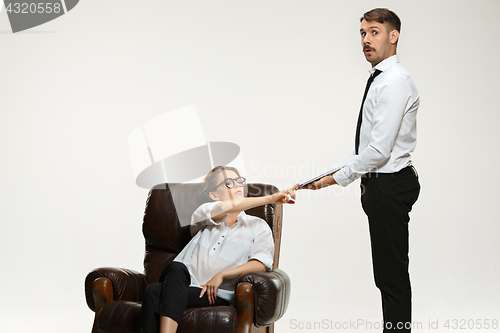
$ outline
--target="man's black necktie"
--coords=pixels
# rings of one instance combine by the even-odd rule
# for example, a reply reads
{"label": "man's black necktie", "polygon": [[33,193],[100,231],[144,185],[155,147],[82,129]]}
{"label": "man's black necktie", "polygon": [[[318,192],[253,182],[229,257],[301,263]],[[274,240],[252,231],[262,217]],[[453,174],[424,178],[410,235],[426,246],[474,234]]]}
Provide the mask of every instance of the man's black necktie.
{"label": "man's black necktie", "polygon": [[360,136],[360,132],[362,121],[362,112],[364,103],[371,84],[375,78],[378,75],[383,72],[377,69],[368,79],[363,98],[358,118],[355,141],[355,154],[358,155],[359,150]]}

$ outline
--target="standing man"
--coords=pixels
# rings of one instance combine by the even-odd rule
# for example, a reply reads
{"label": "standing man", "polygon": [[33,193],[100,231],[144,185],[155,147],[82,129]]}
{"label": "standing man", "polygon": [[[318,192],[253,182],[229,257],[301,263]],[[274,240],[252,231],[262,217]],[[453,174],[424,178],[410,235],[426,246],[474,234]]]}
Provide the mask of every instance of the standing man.
{"label": "standing man", "polygon": [[372,65],[358,120],[355,143],[355,158],[336,173],[326,176],[303,188],[318,189],[336,184],[346,186],[361,176],[361,200],[363,209],[368,217],[371,243],[373,268],[375,283],[381,292],[384,323],[384,332],[392,331],[411,332],[411,288],[409,275],[408,238],[409,213],[419,194],[420,188],[417,174],[412,165],[410,154],[416,146],[416,115],[419,104],[419,96],[415,85],[408,72],[400,63],[396,51],[401,23],[397,15],[388,9],[377,8],[365,13],[361,19],[361,27],[360,31],[362,48],[366,59]]}

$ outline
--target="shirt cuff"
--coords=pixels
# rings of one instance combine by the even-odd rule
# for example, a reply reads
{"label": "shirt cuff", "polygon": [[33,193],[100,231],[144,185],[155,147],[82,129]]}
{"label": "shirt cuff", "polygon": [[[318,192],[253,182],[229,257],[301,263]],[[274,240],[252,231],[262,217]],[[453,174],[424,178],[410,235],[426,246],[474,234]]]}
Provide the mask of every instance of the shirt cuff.
{"label": "shirt cuff", "polygon": [[273,259],[269,254],[264,253],[260,252],[261,253],[256,253],[250,256],[249,260],[254,259],[259,261],[269,270],[271,270],[272,269]]}
{"label": "shirt cuff", "polygon": [[343,169],[338,170],[340,171],[335,172],[332,176],[339,186],[345,187],[354,181],[354,179],[350,179],[350,178],[346,176]]}

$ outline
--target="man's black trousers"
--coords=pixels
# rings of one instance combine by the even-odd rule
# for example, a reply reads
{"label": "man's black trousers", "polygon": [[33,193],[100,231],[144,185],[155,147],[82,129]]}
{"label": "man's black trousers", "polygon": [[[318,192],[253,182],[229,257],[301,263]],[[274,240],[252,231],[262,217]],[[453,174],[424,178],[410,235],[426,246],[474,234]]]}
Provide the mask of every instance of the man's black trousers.
{"label": "man's black trousers", "polygon": [[384,326],[384,332],[392,331],[411,332],[411,287],[409,275],[409,233],[408,228],[410,212],[419,195],[420,189],[417,173],[413,167],[409,166],[396,173],[368,173],[363,176],[361,182],[361,200],[363,209],[368,217],[370,233],[374,277],[377,288],[381,291]]}

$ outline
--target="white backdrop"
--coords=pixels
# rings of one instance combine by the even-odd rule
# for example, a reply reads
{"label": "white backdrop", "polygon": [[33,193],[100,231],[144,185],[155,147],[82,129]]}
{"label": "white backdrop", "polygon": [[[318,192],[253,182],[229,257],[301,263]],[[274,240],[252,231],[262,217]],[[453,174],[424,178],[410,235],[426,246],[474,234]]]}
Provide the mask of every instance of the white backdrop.
{"label": "white backdrop", "polygon": [[[271,183],[283,188],[342,160],[352,150],[357,116],[369,67],[360,49],[359,18],[368,9],[387,6],[401,16],[402,26],[398,54],[415,81],[422,99],[418,118],[418,144],[413,156],[423,189],[411,215],[411,274],[414,296],[414,321],[422,323],[414,332],[459,331],[443,327],[447,320],[499,320],[499,219],[495,213],[500,183],[496,150],[499,143],[499,81],[497,24],[500,13],[500,2],[495,0],[461,1],[339,1],[315,0],[229,1],[163,1],[85,0],[64,17],[19,34],[11,34],[5,10],[0,13],[0,208],[1,234],[0,332],[90,332],[93,315],[85,303],[83,282],[87,273],[98,266],[117,266],[141,271],[144,247],[141,225],[147,190],[135,186],[126,145],[130,131],[153,117],[187,105],[196,104],[207,141],[232,141],[242,148],[248,180]],[[359,202],[359,181],[344,189],[338,187],[318,192],[299,192],[296,206],[285,206],[280,267],[291,276],[293,287],[288,313],[276,324],[277,332],[379,332],[366,325],[346,327],[349,322],[377,324],[381,321],[380,296],[373,283],[367,222]],[[345,326],[305,329],[316,322]]]}

